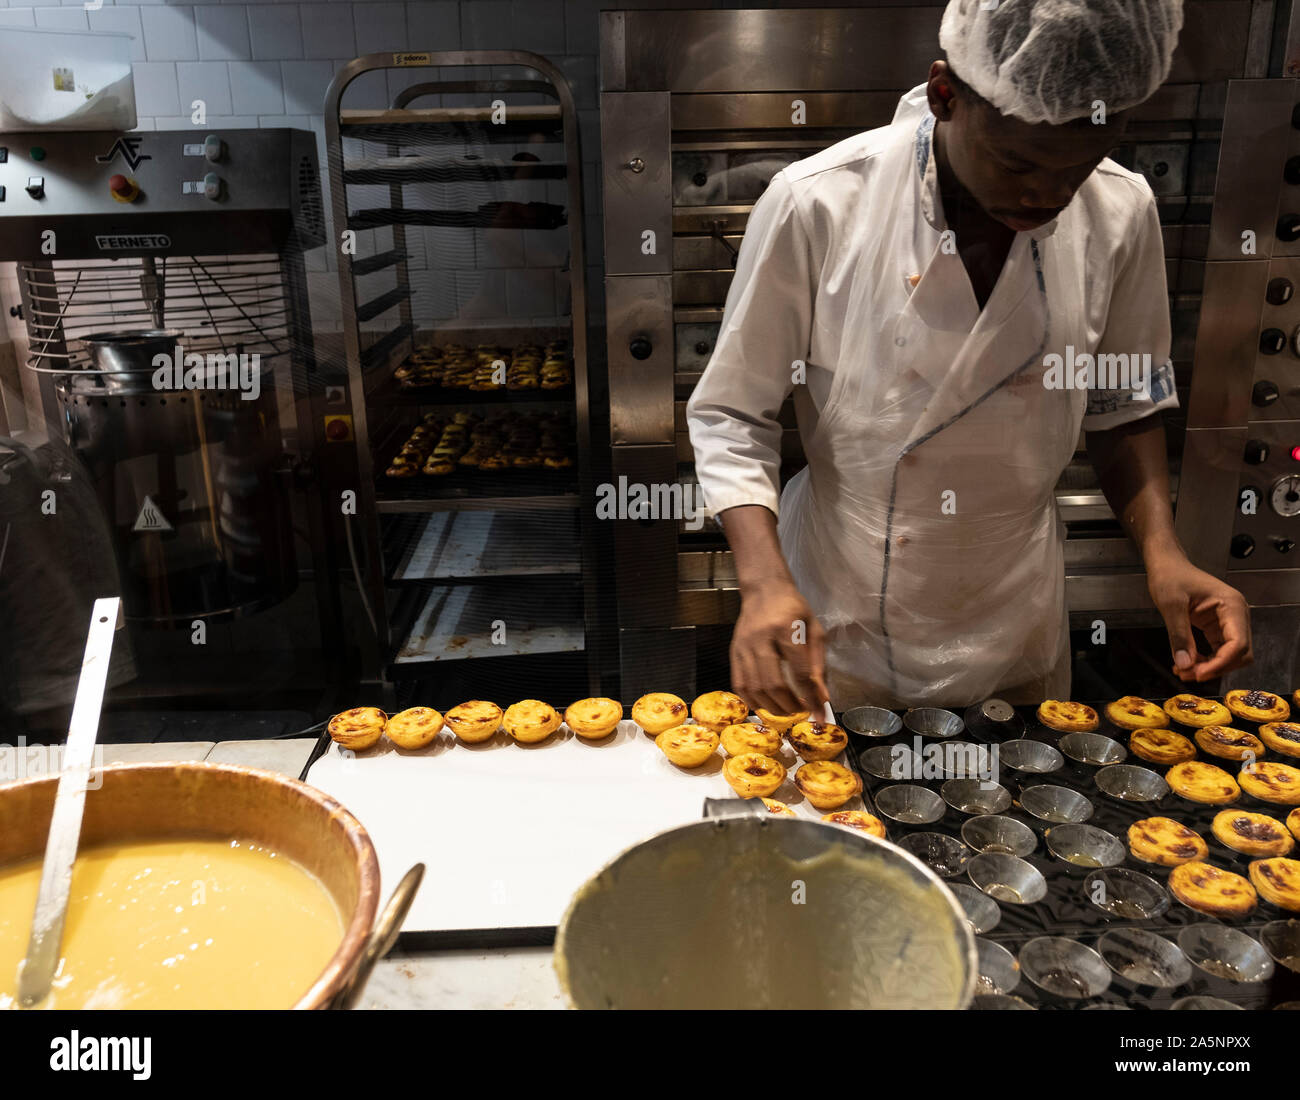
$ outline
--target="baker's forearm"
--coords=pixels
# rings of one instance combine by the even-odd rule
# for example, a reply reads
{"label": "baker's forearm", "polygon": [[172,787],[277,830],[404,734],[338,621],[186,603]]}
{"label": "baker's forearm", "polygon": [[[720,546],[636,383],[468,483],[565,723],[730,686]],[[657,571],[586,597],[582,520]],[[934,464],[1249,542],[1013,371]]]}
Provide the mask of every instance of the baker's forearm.
{"label": "baker's forearm", "polygon": [[1149,569],[1153,560],[1172,554],[1182,555],[1174,533],[1164,429],[1158,413],[1138,421],[1109,430],[1088,433],[1086,439],[1088,452],[1103,491],[1112,509],[1141,552]]}
{"label": "baker's forearm", "polygon": [[774,585],[794,583],[780,546],[775,515],[763,505],[753,504],[726,509],[718,517],[733,553],[738,584],[743,595]]}

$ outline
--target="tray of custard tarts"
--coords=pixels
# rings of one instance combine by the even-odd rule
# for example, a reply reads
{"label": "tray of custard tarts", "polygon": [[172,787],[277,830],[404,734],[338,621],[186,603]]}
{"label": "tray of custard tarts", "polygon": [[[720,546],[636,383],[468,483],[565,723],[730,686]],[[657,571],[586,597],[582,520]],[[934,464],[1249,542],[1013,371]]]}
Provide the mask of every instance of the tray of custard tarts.
{"label": "tray of custard tarts", "polygon": [[[893,714],[867,707],[844,715],[870,799],[890,836],[944,876],[973,920],[984,958],[1009,961],[981,978],[982,1007],[1006,1007],[1001,998],[1016,997],[1028,1008],[1112,1006],[1170,1008],[1188,998],[1208,998],[1253,1010],[1295,999],[1300,938],[1300,721],[1300,697],[1255,689],[1210,699],[1189,693],[1155,699],[1128,696],[1096,702],[1045,700],[1037,706],[947,711],[931,707]],[[980,717],[985,710],[1003,719],[998,728]]]}
{"label": "tray of custard tarts", "polygon": [[405,932],[462,935],[464,943],[485,932],[495,941],[546,939],[583,883],[625,849],[665,829],[699,820],[706,798],[756,799],[771,815],[801,817],[883,837],[887,829],[866,797],[845,729],[809,716],[754,713],[730,691],[712,691],[685,698],[666,692],[649,693],[628,705],[603,697],[563,703],[540,700],[463,700],[441,709],[419,705],[391,714],[373,705],[358,705],[332,717],[323,736],[324,752],[311,764],[306,781],[336,798],[364,823],[375,844],[384,881],[395,881],[412,862],[424,862],[442,889],[422,890],[404,924]]}

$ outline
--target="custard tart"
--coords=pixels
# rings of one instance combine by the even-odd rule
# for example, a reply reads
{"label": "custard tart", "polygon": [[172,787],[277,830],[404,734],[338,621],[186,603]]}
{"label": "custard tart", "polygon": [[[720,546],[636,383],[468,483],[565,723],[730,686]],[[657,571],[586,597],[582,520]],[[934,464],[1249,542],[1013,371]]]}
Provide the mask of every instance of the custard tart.
{"label": "custard tart", "polygon": [[1300,768],[1267,761],[1257,761],[1242,768],[1238,776],[1240,787],[1253,797],[1262,801],[1286,805],[1300,805]]}
{"label": "custard tart", "polygon": [[785,803],[770,797],[762,797],[761,800],[770,815],[779,816],[798,817],[793,809]]}
{"label": "custard tart", "polygon": [[1045,726],[1054,730],[1065,732],[1086,732],[1096,730],[1099,725],[1098,715],[1092,707],[1080,703],[1069,701],[1045,700],[1037,709],[1038,720]]}
{"label": "custard tart", "polygon": [[1199,728],[1193,736],[1197,745],[1208,754],[1224,759],[1239,761],[1246,759],[1256,759],[1265,753],[1265,744],[1255,735],[1228,727],[1215,725]]}
{"label": "custard tart", "polygon": [[1126,730],[1167,727],[1170,719],[1160,706],[1140,697],[1134,696],[1124,696],[1105,706],[1105,716],[1115,727]]}
{"label": "custard tart", "polygon": [[416,749],[424,747],[431,743],[443,727],[444,721],[443,715],[436,710],[426,707],[412,707],[398,713],[388,719],[385,732],[388,739],[400,747],[408,749]]}
{"label": "custard tart", "polygon": [[1136,756],[1149,762],[1160,764],[1175,764],[1194,759],[1196,755],[1196,748],[1187,737],[1173,730],[1162,728],[1143,728],[1132,731],[1129,742],[1129,748]]}
{"label": "custard tart", "polygon": [[1247,869],[1250,879],[1260,895],[1275,906],[1292,911],[1300,911],[1300,861],[1286,858],[1271,858],[1252,862]]}
{"label": "custard tart", "polygon": [[782,742],[780,734],[765,726],[745,722],[727,726],[720,734],[721,747],[728,756],[735,756],[747,753],[757,753],[775,758],[780,750]]}
{"label": "custard tart", "polygon": [[1191,694],[1181,693],[1165,701],[1163,709],[1174,721],[1182,725],[1198,728],[1211,725],[1226,725],[1230,723],[1232,715],[1223,704]]}
{"label": "custard tart", "polygon": [[691,707],[691,714],[695,721],[719,733],[729,725],[742,723],[747,719],[749,711],[746,703],[737,695],[724,691],[715,691],[703,694],[695,699]]}
{"label": "custard tart", "polygon": [[823,810],[836,810],[862,791],[862,779],[845,766],[833,761],[812,761],[802,765],[795,773],[794,780],[797,788],[815,808]]}
{"label": "custard tart", "polygon": [[747,753],[728,758],[723,767],[724,778],[741,798],[772,796],[784,781],[786,772],[784,766],[777,760],[758,753]]}
{"label": "custard tart", "polygon": [[719,743],[719,735],[703,726],[696,724],[688,724],[669,728],[658,735],[654,741],[672,764],[685,768],[695,768],[704,764],[714,755]]}
{"label": "custard tart", "polygon": [[1300,758],[1300,725],[1287,722],[1261,724],[1258,731],[1260,738],[1267,747],[1283,755]]}
{"label": "custard tart", "polygon": [[1290,811],[1287,817],[1286,822],[1288,828],[1294,837],[1300,840],[1300,807]]}
{"label": "custard tart", "polygon": [[1224,810],[1215,815],[1212,825],[1214,837],[1227,847],[1245,854],[1258,857],[1283,856],[1289,853],[1294,846],[1294,840],[1283,823],[1267,815],[1240,810]]}
{"label": "custard tart", "polygon": [[1242,876],[1198,860],[1177,866],[1170,872],[1168,884],[1171,893],[1181,902],[1194,910],[1214,916],[1228,918],[1245,916],[1254,910],[1257,904],[1256,890],[1249,880]]}
{"label": "custard tart", "polygon": [[554,707],[542,701],[531,699],[526,699],[513,704],[506,710],[501,724],[506,731],[515,741],[523,743],[537,743],[543,741],[558,729],[562,721],[561,717]]}
{"label": "custard tart", "polygon": [[1290,707],[1286,700],[1275,694],[1265,691],[1254,690],[1250,691],[1237,689],[1226,692],[1225,705],[1237,717],[1258,723],[1264,723],[1284,721],[1290,716]]}
{"label": "custard tart", "polygon": [[852,828],[882,839],[886,838],[886,830],[884,824],[878,818],[864,811],[854,810],[845,811],[841,810],[826,814],[821,818],[825,822]]}
{"label": "custard tart", "polygon": [[1197,761],[1189,761],[1174,765],[1167,771],[1165,778],[1172,790],[1188,800],[1210,805],[1225,804],[1236,801],[1240,794],[1238,783],[1228,772],[1214,765]]}
{"label": "custard tart", "polygon": [[648,734],[657,735],[667,730],[683,724],[688,716],[688,709],[683,699],[668,693],[649,693],[638,699],[632,709],[632,720]]}
{"label": "custard tart", "polygon": [[764,725],[783,735],[797,723],[806,720],[811,715],[807,710],[785,715],[774,714],[760,707],[754,711]]}
{"label": "custard tart", "polygon": [[1198,833],[1172,818],[1157,816],[1139,820],[1129,826],[1127,834],[1130,851],[1134,858],[1144,862],[1171,867],[1195,860],[1203,860],[1208,854],[1208,845]]}
{"label": "custard tart", "polygon": [[359,751],[371,748],[380,741],[387,723],[387,714],[378,707],[361,706],[349,709],[333,716],[327,726],[330,737],[344,749]]}
{"label": "custard tart", "polygon": [[445,722],[461,740],[467,743],[485,742],[493,737],[501,726],[502,716],[501,708],[494,703],[480,700],[472,700],[451,708],[445,715]]}
{"label": "custard tart", "polygon": [[572,704],[565,710],[564,721],[577,736],[590,740],[596,740],[609,736],[618,726],[623,716],[623,709],[621,704],[615,700],[603,697],[585,698]]}
{"label": "custard tart", "polygon": [[840,726],[822,722],[804,721],[796,724],[789,733],[789,740],[796,753],[805,761],[815,761],[830,760],[840,755],[848,745],[847,734]]}

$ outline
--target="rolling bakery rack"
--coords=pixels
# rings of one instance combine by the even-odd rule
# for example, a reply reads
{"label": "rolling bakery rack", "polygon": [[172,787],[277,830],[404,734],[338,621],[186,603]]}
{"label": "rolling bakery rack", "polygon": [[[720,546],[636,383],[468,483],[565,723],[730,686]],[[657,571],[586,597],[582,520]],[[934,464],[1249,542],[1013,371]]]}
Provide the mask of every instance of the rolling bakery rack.
{"label": "rolling bakery rack", "polygon": [[[456,672],[473,680],[467,664],[490,658],[496,675],[513,675],[519,660],[543,653],[572,690],[596,692],[594,514],[579,502],[592,499],[581,162],[575,100],[562,73],[542,56],[520,51],[370,53],[339,70],[327,91],[325,124],[357,475],[357,509],[348,526],[349,556],[374,638],[363,650],[364,682],[387,685]],[[373,100],[374,81],[382,85],[385,109],[348,108],[349,87]]]}

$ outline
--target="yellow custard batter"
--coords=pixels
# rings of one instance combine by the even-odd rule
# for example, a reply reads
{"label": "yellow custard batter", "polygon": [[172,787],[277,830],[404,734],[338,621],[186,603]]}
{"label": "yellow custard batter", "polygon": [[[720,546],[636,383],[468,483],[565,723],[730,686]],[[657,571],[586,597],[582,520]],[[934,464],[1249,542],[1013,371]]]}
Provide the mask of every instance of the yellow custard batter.
{"label": "yellow custard batter", "polygon": [[[334,900],[314,876],[294,862],[262,846],[242,841],[182,839],[169,841],[139,841],[88,848],[77,854],[60,964],[52,992],[40,1007],[69,1008],[289,1008],[307,991],[339,946],[344,928]],[[17,1008],[17,971],[27,949],[41,869],[40,858],[0,868],[0,1008]]]}

